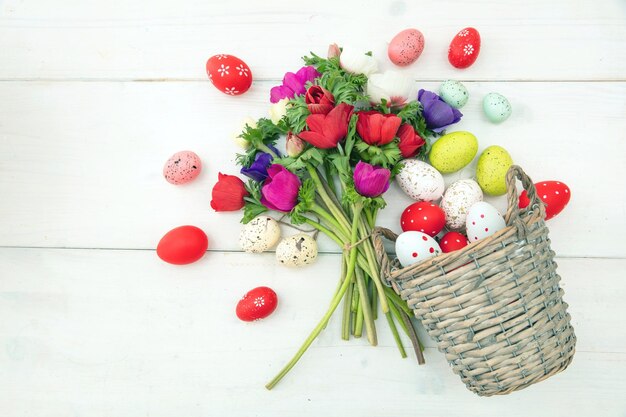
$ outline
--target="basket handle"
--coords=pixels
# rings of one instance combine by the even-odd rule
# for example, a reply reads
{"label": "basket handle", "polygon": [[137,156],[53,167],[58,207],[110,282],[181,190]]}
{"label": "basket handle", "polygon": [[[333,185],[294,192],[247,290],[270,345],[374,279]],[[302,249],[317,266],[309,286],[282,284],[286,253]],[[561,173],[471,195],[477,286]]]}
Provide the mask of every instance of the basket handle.
{"label": "basket handle", "polygon": [[389,278],[392,266],[392,262],[385,250],[384,246],[383,237],[390,241],[395,242],[398,236],[396,233],[388,229],[380,227],[375,227],[372,232],[372,241],[374,245],[375,255],[380,266],[380,275],[387,287],[391,285]]}
{"label": "basket handle", "polygon": [[[526,233],[526,225],[520,218],[520,213],[527,210],[539,210],[542,219],[545,217],[545,210],[544,203],[538,197],[535,186],[530,178],[519,165],[512,165],[507,172],[506,177],[507,190],[508,208],[505,218],[507,225],[515,224],[518,228],[518,231],[522,232],[521,227]],[[516,185],[516,179],[520,180],[524,189],[526,190],[530,202],[527,208],[519,210],[519,200]]]}

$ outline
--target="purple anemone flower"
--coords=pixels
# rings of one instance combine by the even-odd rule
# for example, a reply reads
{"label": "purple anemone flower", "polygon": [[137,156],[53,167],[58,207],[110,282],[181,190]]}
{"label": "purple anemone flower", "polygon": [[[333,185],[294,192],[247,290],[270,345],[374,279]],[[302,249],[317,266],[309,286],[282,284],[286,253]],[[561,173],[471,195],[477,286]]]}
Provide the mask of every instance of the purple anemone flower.
{"label": "purple anemone flower", "polygon": [[360,160],[355,167],[353,177],[356,191],[362,196],[372,198],[377,197],[387,191],[390,185],[390,181],[391,173],[388,169],[371,165]]}
{"label": "purple anemone flower", "polygon": [[261,203],[269,209],[284,212],[290,212],[297,204],[299,190],[301,185],[300,179],[294,174],[281,165],[273,164],[268,169],[268,176],[261,190]]}
{"label": "purple anemone flower", "polygon": [[[254,162],[248,167],[241,167],[240,173],[258,182],[264,181],[268,177],[267,168],[272,164],[273,157],[270,153],[262,152],[258,152],[255,157]],[[270,149],[278,156],[280,157],[279,151],[273,146],[269,145]]]}
{"label": "purple anemone flower", "polygon": [[294,98],[295,96],[305,94],[306,90],[306,85],[308,82],[312,82],[321,75],[313,66],[306,66],[298,70],[295,74],[291,72],[286,73],[283,79],[282,85],[273,87],[270,92],[270,102],[275,103],[284,98]]}
{"label": "purple anemone flower", "polygon": [[439,133],[446,128],[446,127],[459,121],[463,115],[460,111],[452,107],[446,103],[436,94],[428,90],[420,89],[418,95],[418,101],[423,105],[423,115],[425,119],[427,127],[434,132]]}

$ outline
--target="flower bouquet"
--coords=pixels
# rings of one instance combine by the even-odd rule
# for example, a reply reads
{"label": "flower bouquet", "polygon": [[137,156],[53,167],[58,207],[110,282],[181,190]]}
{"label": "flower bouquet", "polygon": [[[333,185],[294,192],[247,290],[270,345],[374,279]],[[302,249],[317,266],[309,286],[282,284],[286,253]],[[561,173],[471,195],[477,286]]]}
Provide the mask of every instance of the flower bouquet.
{"label": "flower bouquet", "polygon": [[[343,50],[332,44],[327,59],[313,54],[303,57],[305,66],[296,72],[285,74],[282,84],[271,89],[271,117],[248,121],[236,141],[246,151],[236,157],[242,173],[250,179],[246,184],[235,176],[221,174],[213,192],[212,207],[217,211],[243,210],[242,222],[247,223],[268,210],[279,212],[294,225],[305,225],[327,236],[338,245],[342,253],[338,284],[327,311],[294,356],[266,387],[270,390],[288,373],[323,329],[340,305],[342,318],[341,337],[345,340],[365,334],[371,346],[377,344],[376,322],[379,309],[384,315],[402,357],[407,356],[400,339],[398,327],[409,336],[420,364],[424,363],[422,348],[410,318],[413,313],[402,299],[384,282],[371,238],[379,210],[385,207],[384,194],[406,158],[424,158],[429,152],[430,139],[461,118],[462,114],[431,92],[417,89],[414,81],[398,72],[377,73],[377,64],[370,54]],[[277,149],[280,138],[285,138],[285,150]]]}

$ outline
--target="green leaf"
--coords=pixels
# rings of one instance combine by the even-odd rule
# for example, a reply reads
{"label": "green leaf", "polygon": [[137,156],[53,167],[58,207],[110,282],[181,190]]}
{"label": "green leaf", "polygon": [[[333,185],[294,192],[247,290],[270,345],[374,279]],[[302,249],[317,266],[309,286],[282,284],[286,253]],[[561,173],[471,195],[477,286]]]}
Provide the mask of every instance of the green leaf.
{"label": "green leaf", "polygon": [[244,215],[240,223],[246,224],[256,217],[260,214],[269,210],[263,205],[247,201],[244,207]]}
{"label": "green leaf", "polygon": [[287,109],[286,116],[280,121],[284,123],[287,130],[292,132],[299,133],[306,128],[306,119],[310,114],[310,113],[306,104],[304,95],[300,95],[290,100]]}

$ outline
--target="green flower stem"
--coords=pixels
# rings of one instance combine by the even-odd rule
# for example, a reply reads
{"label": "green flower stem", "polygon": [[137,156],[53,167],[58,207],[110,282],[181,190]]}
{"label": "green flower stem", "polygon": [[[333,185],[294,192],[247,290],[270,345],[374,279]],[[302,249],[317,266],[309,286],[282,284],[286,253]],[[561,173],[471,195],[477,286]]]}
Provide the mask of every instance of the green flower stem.
{"label": "green flower stem", "polygon": [[258,150],[268,153],[274,157],[272,158],[278,158],[278,155],[270,148],[264,144],[260,143],[257,147]]}
{"label": "green flower stem", "polygon": [[[352,247],[349,253],[349,259],[347,273],[339,292],[335,295],[329,308],[320,321],[291,360],[286,365],[266,386],[267,389],[272,389],[290,370],[298,361],[326,325],[345,294],[351,282],[355,269],[357,257],[357,252],[356,248]],[[358,231],[359,217],[361,209],[360,205],[357,205],[351,231],[351,244],[353,245],[357,241]]]}
{"label": "green flower stem", "polygon": [[351,297],[347,295],[352,295],[352,292],[354,284],[351,282],[344,298],[344,301],[342,317],[342,340],[349,340],[350,332],[351,303]]}
{"label": "green flower stem", "polygon": [[359,299],[360,295],[358,289],[356,285],[353,287],[353,291],[351,295],[351,311],[352,313],[356,313],[358,309],[358,306],[360,301]]}
{"label": "green flower stem", "polygon": [[385,287],[385,293],[387,297],[388,298],[399,308],[403,310],[409,316],[413,314],[412,310],[408,307],[407,303],[403,301],[397,293],[392,289],[388,287]]}
{"label": "green flower stem", "polygon": [[357,303],[357,309],[355,313],[355,322],[354,329],[353,333],[355,338],[360,338],[362,335],[364,319],[364,316],[361,303]]}
{"label": "green flower stem", "polygon": [[371,308],[374,320],[377,320],[378,316],[378,309],[377,298],[378,294],[377,289],[374,284],[370,281],[369,290],[370,290]]}
{"label": "green flower stem", "polygon": [[[371,278],[376,286],[379,296],[381,309],[385,314],[390,310],[384,294],[384,286],[380,279],[380,274],[376,264],[376,259],[373,247],[370,239],[366,239],[362,244],[365,252],[365,257],[369,266],[368,270]],[[364,225],[363,219],[359,219],[362,236],[368,236],[370,232],[365,224]]]}
{"label": "green flower stem", "polygon": [[331,194],[335,196],[337,195],[336,183],[332,180],[332,170],[331,166],[332,162],[329,162],[327,159],[324,163],[325,173],[326,179],[326,183],[328,186],[328,190],[333,193]]}
{"label": "green flower stem", "polygon": [[305,222],[321,232],[325,234],[341,247],[345,246],[344,245],[344,241],[342,240],[331,231],[317,222],[307,218],[305,218]]}
{"label": "green flower stem", "polygon": [[405,323],[402,319],[400,315],[400,311],[396,305],[392,302],[391,304],[390,302],[390,311],[400,324],[400,325],[407,335],[408,337],[409,335],[409,330]]}
{"label": "green flower stem", "polygon": [[313,203],[310,208],[312,212],[318,215],[326,221],[330,225],[339,233],[341,233],[343,238],[344,237],[346,241],[349,235],[349,230],[344,229],[333,216],[317,204]]}
{"label": "green flower stem", "polygon": [[376,331],[371,309],[371,305],[364,277],[363,271],[358,266],[356,269],[356,282],[359,290],[360,298],[360,305],[367,334],[368,340],[372,346],[377,346],[377,338]]}
{"label": "green flower stem", "polygon": [[336,206],[328,194],[318,174],[317,169],[307,163],[307,170],[316,187],[318,193],[322,199],[324,203],[335,217],[340,224],[347,229],[351,228],[348,220],[341,210]]}
{"label": "green flower stem", "polygon": [[406,358],[407,356],[406,352],[402,344],[399,333],[395,325],[391,312],[385,313],[388,323],[393,335],[396,344],[400,352],[402,358]]}

